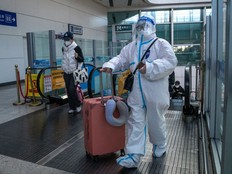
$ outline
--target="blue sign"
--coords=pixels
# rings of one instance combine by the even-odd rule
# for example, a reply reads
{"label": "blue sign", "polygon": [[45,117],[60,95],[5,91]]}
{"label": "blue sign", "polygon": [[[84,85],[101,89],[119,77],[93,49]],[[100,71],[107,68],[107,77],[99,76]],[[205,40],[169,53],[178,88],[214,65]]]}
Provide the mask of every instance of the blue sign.
{"label": "blue sign", "polygon": [[14,26],[15,27],[17,26],[17,22],[16,13],[14,13],[6,11],[0,10],[0,25]]}
{"label": "blue sign", "polygon": [[43,60],[34,60],[33,63],[33,68],[45,68],[50,66],[50,61],[45,59],[41,59]]}

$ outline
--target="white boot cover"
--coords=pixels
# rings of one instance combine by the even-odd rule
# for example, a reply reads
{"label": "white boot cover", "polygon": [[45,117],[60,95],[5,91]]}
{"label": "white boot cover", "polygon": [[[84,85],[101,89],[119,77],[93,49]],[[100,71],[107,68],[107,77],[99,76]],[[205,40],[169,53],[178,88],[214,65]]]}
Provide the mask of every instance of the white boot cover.
{"label": "white boot cover", "polygon": [[153,154],[154,158],[158,158],[162,156],[166,153],[166,144],[161,146],[155,145],[153,145]]}
{"label": "white boot cover", "polygon": [[137,168],[140,161],[140,155],[138,154],[127,154],[127,155],[120,157],[117,159],[117,163],[121,166],[128,168]]}

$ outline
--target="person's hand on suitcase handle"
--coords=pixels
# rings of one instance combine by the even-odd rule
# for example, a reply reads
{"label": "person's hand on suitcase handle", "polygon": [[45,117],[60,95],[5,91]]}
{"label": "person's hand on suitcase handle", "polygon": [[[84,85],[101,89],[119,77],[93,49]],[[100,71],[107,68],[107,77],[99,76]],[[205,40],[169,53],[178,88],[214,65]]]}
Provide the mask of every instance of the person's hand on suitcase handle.
{"label": "person's hand on suitcase handle", "polygon": [[100,69],[101,72],[112,73],[112,69],[110,68],[105,67]]}

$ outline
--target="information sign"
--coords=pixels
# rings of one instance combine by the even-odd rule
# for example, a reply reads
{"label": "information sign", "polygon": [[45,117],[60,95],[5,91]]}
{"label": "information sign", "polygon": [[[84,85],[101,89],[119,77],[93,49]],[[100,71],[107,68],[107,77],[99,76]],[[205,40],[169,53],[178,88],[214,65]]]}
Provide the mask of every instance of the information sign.
{"label": "information sign", "polygon": [[14,26],[15,28],[17,25],[17,20],[16,13],[6,11],[0,10],[0,25]]}
{"label": "information sign", "polygon": [[78,25],[68,24],[68,31],[69,31],[75,34],[82,35],[83,33],[83,27]]}
{"label": "information sign", "polygon": [[115,31],[118,32],[132,31],[132,25],[115,25]]}
{"label": "information sign", "polygon": [[65,88],[65,83],[63,77],[63,70],[52,70],[51,74],[52,78],[52,90],[60,89]]}

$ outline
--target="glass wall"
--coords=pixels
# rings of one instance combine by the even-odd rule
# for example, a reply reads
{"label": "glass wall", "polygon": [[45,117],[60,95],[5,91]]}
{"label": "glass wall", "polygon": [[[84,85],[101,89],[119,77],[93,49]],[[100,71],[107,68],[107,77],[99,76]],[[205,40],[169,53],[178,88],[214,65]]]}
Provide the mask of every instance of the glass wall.
{"label": "glass wall", "polygon": [[[155,18],[156,22],[156,33],[158,37],[163,38],[173,45],[174,50],[178,59],[178,65],[186,65],[187,62],[191,62],[193,65],[201,59],[201,45],[203,38],[203,25],[204,21],[203,20],[207,11],[208,15],[211,11],[211,9],[204,10],[203,6],[202,8],[192,9],[175,9],[153,10],[149,10],[138,12],[134,11],[129,13],[130,12],[109,12],[108,16],[112,17],[108,20],[109,26],[109,41],[112,41],[111,33],[110,32],[112,24],[118,24],[113,22],[121,21],[118,23],[126,23],[126,21],[130,21],[130,23],[137,23],[138,16],[147,15],[151,15]],[[117,19],[117,15],[119,15],[120,20],[113,20],[113,15]],[[121,38],[123,40],[125,36],[123,34]],[[124,14],[131,14],[127,15]],[[121,18],[124,17],[124,19]]]}
{"label": "glass wall", "polygon": [[158,37],[165,39],[170,43],[171,43],[171,24],[157,24],[156,29],[156,33]]}
{"label": "glass wall", "polygon": [[214,165],[217,173],[232,173],[232,168],[231,163],[232,159],[231,146],[232,148],[231,124],[232,120],[231,114],[232,110],[231,105],[231,70],[232,66],[231,59],[231,26],[229,18],[231,18],[231,9],[227,9],[232,6],[227,5],[227,1],[223,3],[223,1],[218,1],[214,0],[216,1],[212,1],[212,13],[208,13],[211,17],[207,17],[206,30],[206,74],[205,95],[206,105],[204,111],[206,117],[209,134],[210,144],[212,150],[213,158]]}
{"label": "glass wall", "polygon": [[62,62],[62,56],[63,56],[62,52],[62,48],[64,45],[63,35],[61,38],[57,38],[56,41],[56,45],[55,43],[56,47],[56,62],[57,66],[61,66]]}
{"label": "glass wall", "polygon": [[50,61],[49,37],[49,32],[47,31],[42,31],[40,32],[35,32],[34,35],[34,40],[35,46],[34,50],[35,52],[35,56],[33,62],[33,68],[42,68],[50,66],[51,62]]}
{"label": "glass wall", "polygon": [[135,10],[137,11],[130,11],[114,12],[109,12],[107,16],[108,22],[108,26],[110,26],[114,24],[131,24],[135,23],[138,19],[139,11]]}
{"label": "glass wall", "polygon": [[103,63],[109,60],[110,59],[109,52],[108,42],[104,41],[101,41],[97,40],[93,43],[95,43],[95,66],[97,67],[101,67]]}
{"label": "glass wall", "polygon": [[200,44],[201,40],[202,24],[203,23],[174,23],[174,44]]}
{"label": "glass wall", "polygon": [[81,48],[83,53],[84,59],[85,57],[85,62],[89,64],[94,65],[94,49],[93,40],[87,39],[82,39],[78,38],[76,39],[74,38],[78,46],[79,45]]}
{"label": "glass wall", "polygon": [[182,9],[180,10],[174,9],[173,12],[174,37],[173,35],[174,43],[174,50],[178,59],[179,66],[180,65],[186,65],[187,62],[192,62],[190,63],[194,64],[201,59],[201,43],[202,39],[203,39],[201,34],[203,31],[203,18],[202,14],[204,13],[203,9]]}
{"label": "glass wall", "polygon": [[85,63],[93,65],[97,67],[101,67],[103,63],[110,59],[110,54],[109,45],[107,41],[98,40],[82,39],[79,38],[75,39],[76,43],[81,47],[83,54],[83,55],[85,59]]}
{"label": "glass wall", "polygon": [[173,21],[176,23],[181,22],[181,23],[185,22],[183,23],[190,22],[197,22],[202,21],[203,18],[201,14],[201,9],[185,9],[177,10],[179,9],[174,9],[173,14]]}
{"label": "glass wall", "polygon": [[150,15],[154,17],[155,18],[156,24],[162,24],[169,23],[171,22],[170,17],[170,10],[164,10],[156,11],[152,10],[150,11],[141,11],[141,16],[146,15]]}
{"label": "glass wall", "polygon": [[225,31],[223,35],[223,57],[222,55],[224,62],[224,78],[223,85],[221,91],[222,91],[222,95],[221,99],[222,103],[223,121],[219,123],[222,125],[222,136],[221,140],[222,144],[221,167],[221,173],[224,174],[228,173],[232,173],[232,164],[231,166],[232,158],[232,153],[231,149],[232,145],[232,126],[231,128],[232,119],[231,115],[232,111],[232,91],[231,93],[232,85],[231,81],[232,77],[232,24],[232,20],[231,22],[232,16],[231,10],[232,6],[231,1],[222,1],[226,4],[223,4],[223,31]]}
{"label": "glass wall", "polygon": [[[214,137],[215,144],[217,148],[217,154],[219,158],[220,163],[221,162],[222,150],[222,144],[223,128],[224,108],[224,93],[225,65],[225,44],[226,42],[225,37],[226,19],[225,21],[226,13],[226,5],[224,4],[224,8],[222,4],[221,2],[221,7],[219,11],[218,9],[217,19],[223,18],[223,20],[218,20],[217,23],[219,24],[217,30],[218,30],[217,43],[217,53],[216,60],[218,65],[216,73],[216,92],[215,96],[216,100],[215,115],[216,116],[211,119],[215,119],[215,125],[214,130],[209,130],[214,132]],[[220,6],[218,3],[218,7]]]}
{"label": "glass wall", "polygon": [[[59,39],[59,43],[57,37],[56,39],[55,31],[53,30],[49,30],[47,31],[31,32],[27,33],[27,39],[28,53],[29,51],[28,58],[28,65],[33,68],[44,68],[46,67],[60,65],[62,55],[62,51],[63,41]],[[56,54],[57,55],[59,56],[57,58]]]}

